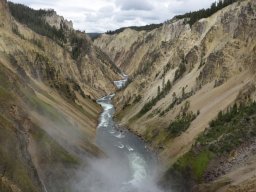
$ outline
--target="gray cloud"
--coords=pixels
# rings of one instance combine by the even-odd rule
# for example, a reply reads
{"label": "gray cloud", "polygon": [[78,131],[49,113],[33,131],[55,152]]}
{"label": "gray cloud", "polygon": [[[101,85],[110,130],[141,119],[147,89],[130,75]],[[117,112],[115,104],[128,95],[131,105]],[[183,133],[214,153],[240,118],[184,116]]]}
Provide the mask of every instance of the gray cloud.
{"label": "gray cloud", "polygon": [[54,1],[46,0],[12,0],[15,2],[25,4],[35,9],[46,8],[52,8],[56,10],[58,14],[63,15],[66,19],[72,20],[76,29],[84,30],[87,32],[104,32],[108,30],[114,30],[121,27],[139,25],[144,25],[154,23],[160,23],[172,18],[175,15],[184,13],[192,10],[196,10],[209,7],[214,0],[151,0],[78,0],[58,0]]}
{"label": "gray cloud", "polygon": [[121,7],[122,10],[151,10],[153,9],[153,5],[147,0],[116,0],[116,5]]}

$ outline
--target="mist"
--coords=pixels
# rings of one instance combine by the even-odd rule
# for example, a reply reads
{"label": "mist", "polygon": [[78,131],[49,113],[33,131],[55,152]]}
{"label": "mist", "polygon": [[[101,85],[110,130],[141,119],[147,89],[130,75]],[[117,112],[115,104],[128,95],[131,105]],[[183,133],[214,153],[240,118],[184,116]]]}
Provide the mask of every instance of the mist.
{"label": "mist", "polygon": [[108,157],[101,159],[91,159],[87,160],[88,164],[81,169],[77,171],[73,182],[71,187],[72,191],[79,192],[105,192],[103,191],[112,192],[161,192],[161,191],[156,184],[157,178],[157,171],[156,167],[152,167],[138,154],[134,152],[126,156],[126,160],[124,156],[119,156],[119,155]]}
{"label": "mist", "polygon": [[139,138],[127,131],[122,130],[113,120],[114,108],[110,101],[113,96],[107,96],[97,101],[103,107],[103,111],[100,117],[97,132],[96,144],[106,153],[106,157],[102,159],[91,159],[87,160],[88,164],[82,169],[77,172],[75,177],[75,181],[72,185],[72,189],[76,192],[136,192],[161,192],[157,185],[158,169],[157,161],[152,152],[148,150],[145,144]]}
{"label": "mist", "polygon": [[[128,131],[121,128],[113,119],[113,115],[115,111],[110,99],[115,95],[110,95],[98,100],[98,104],[102,105],[103,111],[99,118],[99,123],[97,128],[96,139],[90,138],[90,130],[84,132],[82,125],[62,109],[44,104],[41,108],[37,108],[37,112],[30,112],[33,118],[47,134],[63,148],[70,155],[79,159],[79,164],[75,165],[70,165],[66,160],[60,159],[51,163],[53,165],[42,165],[38,170],[46,191],[58,191],[58,189],[66,189],[75,192],[161,192],[157,185],[158,171],[159,167],[155,155],[150,151],[142,140]],[[51,154],[51,158],[57,154]]]}

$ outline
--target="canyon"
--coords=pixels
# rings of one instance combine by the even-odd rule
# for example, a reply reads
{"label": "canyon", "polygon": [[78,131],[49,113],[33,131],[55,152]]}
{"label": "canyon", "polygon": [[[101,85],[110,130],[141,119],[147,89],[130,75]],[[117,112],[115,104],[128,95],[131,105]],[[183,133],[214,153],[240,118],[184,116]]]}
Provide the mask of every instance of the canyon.
{"label": "canyon", "polygon": [[[121,32],[110,34],[104,34],[95,40],[94,44],[100,48],[127,74],[131,77],[131,82],[124,91],[118,92],[114,100],[117,107],[117,118],[123,126],[129,127],[131,131],[142,137],[158,154],[163,164],[171,170],[190,150],[199,151],[201,146],[197,141],[198,136],[205,134],[209,128],[209,123],[216,118],[221,111],[225,112],[235,103],[246,103],[248,98],[255,101],[255,61],[256,57],[255,50],[255,1],[238,1],[218,11],[209,17],[201,19],[191,26],[186,23],[186,19],[173,19],[165,22],[161,27],[148,31],[133,30],[129,28],[125,29]],[[212,173],[218,175],[219,183],[223,183],[228,180],[228,185],[237,184],[246,180],[255,172],[255,167],[243,174],[242,170],[246,169],[255,155],[251,150],[250,157],[245,160],[239,174],[248,175],[238,180],[231,172],[236,170],[238,165],[234,163],[228,171],[220,169],[219,173]],[[192,174],[196,183],[206,181],[210,171],[210,166],[194,168],[189,164],[186,168],[201,172],[196,176]],[[238,156],[228,154],[225,161],[228,165],[231,158],[239,158],[239,153],[234,147],[232,153]],[[213,189],[209,187],[201,191],[217,191],[217,186]],[[172,129],[175,124],[181,131]],[[248,145],[254,145],[255,138]],[[217,138],[212,142],[218,142]],[[200,152],[194,154],[200,156]],[[220,134],[219,138],[225,136]],[[221,184],[218,188],[223,188]],[[205,169],[202,173],[201,169]]]}
{"label": "canyon", "polygon": [[[256,2],[252,0],[237,1],[217,11],[207,18],[203,18],[190,25],[187,18],[176,17],[151,29],[141,30],[131,27],[112,34],[103,34],[92,41],[87,34],[75,30],[71,21],[67,21],[53,10],[33,10],[25,6],[14,4],[5,0],[0,0],[0,162],[0,191],[6,192],[103,191],[138,191],[142,192],[175,191],[218,192],[254,191],[256,186],[256,139],[255,107],[256,91],[255,83],[256,43]],[[27,18],[28,14],[33,14],[41,26],[35,24]]]}

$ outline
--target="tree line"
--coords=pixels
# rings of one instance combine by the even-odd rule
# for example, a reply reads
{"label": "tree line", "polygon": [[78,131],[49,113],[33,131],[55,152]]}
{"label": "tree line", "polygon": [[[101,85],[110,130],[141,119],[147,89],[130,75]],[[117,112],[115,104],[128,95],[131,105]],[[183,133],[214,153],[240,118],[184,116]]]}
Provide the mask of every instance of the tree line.
{"label": "tree line", "polygon": [[58,29],[55,27],[50,26],[49,24],[45,22],[44,17],[44,16],[53,14],[54,10],[41,10],[43,9],[38,10],[34,10],[26,6],[21,4],[17,4],[10,2],[8,2],[9,8],[12,15],[17,21],[25,25],[37,33],[41,35],[46,36],[61,43],[67,41],[65,37],[65,34],[63,29]]}
{"label": "tree line", "polygon": [[137,26],[125,27],[112,31],[111,30],[106,32],[106,34],[112,35],[117,34],[118,34],[124,31],[124,30],[129,28],[137,31],[151,31],[162,26],[164,24],[162,23],[158,24],[151,24],[143,26]]}
{"label": "tree line", "polygon": [[187,23],[191,26],[200,19],[209,17],[218,11],[231,4],[238,1],[239,0],[219,0],[219,1],[217,4],[216,2],[212,3],[210,8],[206,9],[201,9],[197,11],[186,13],[185,14],[176,16],[175,18],[180,19],[189,18],[189,20],[187,20]]}
{"label": "tree line", "polygon": [[[204,9],[199,9],[201,10],[191,12],[176,16],[173,18],[180,19],[189,18],[186,22],[191,26],[200,19],[209,17],[218,11],[229,5],[234,4],[232,3],[239,1],[237,0],[219,0],[218,4],[217,2],[212,3],[210,8]],[[122,33],[125,29],[129,28],[138,31],[151,31],[162,26],[164,24],[162,23],[158,24],[151,24],[143,26],[137,26],[125,27],[112,31],[110,30],[105,33],[111,35]]]}

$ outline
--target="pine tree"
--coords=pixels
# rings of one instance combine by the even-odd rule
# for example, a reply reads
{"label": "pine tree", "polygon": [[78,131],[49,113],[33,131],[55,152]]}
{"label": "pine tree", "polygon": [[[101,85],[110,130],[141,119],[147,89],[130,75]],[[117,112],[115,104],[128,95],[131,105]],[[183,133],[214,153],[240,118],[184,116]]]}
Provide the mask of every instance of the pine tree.
{"label": "pine tree", "polygon": [[160,96],[160,92],[161,92],[160,86],[158,86],[157,92],[157,96]]}

